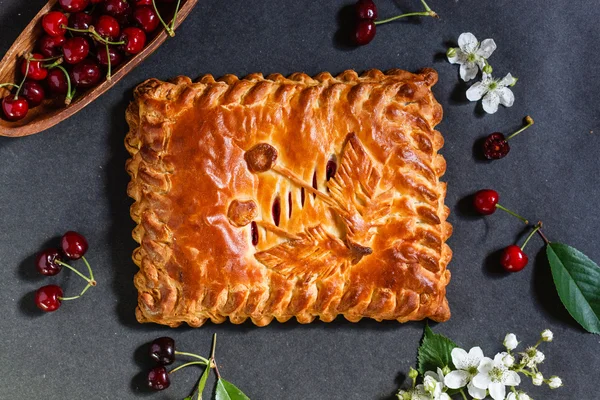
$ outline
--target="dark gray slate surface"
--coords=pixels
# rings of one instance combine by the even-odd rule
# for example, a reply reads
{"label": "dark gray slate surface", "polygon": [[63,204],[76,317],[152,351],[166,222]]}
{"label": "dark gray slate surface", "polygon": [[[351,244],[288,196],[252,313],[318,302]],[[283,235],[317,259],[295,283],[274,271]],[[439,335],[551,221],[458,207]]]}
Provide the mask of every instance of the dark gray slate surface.
{"label": "dark gray slate surface", "polygon": [[[537,387],[529,392],[535,399],[597,399],[600,337],[584,333],[570,318],[558,300],[543,255],[535,255],[542,247],[537,237],[528,248],[532,263],[522,273],[506,276],[497,272],[497,251],[524,233],[517,221],[499,213],[484,220],[469,215],[461,199],[478,189],[491,186],[500,192],[503,203],[534,219],[543,219],[549,238],[572,244],[600,262],[598,196],[599,191],[600,103],[599,9],[592,1],[430,0],[430,4],[443,19],[412,20],[381,27],[373,44],[351,51],[335,41],[340,11],[349,1],[202,1],[176,35],[109,92],[69,120],[44,133],[21,139],[0,138],[0,242],[4,275],[0,281],[0,399],[183,399],[200,373],[192,368],[177,374],[172,389],[153,396],[139,389],[140,375],[149,364],[140,347],[158,335],[172,335],[183,350],[208,353],[212,332],[220,334],[218,355],[223,375],[239,385],[252,399],[384,399],[393,394],[414,360],[424,323],[378,323],[366,320],[356,324],[340,321],[302,326],[292,322],[257,328],[249,324],[171,329],[137,323],[133,314],[137,295],[131,281],[137,267],[129,260],[133,247],[124,165],[127,156],[122,143],[127,128],[123,116],[134,86],[150,76],[166,79],[176,75],[272,73],[307,72],[401,68],[413,70],[432,65],[441,75],[434,92],[444,108],[445,118],[439,127],[446,139],[448,198],[455,233],[449,241],[455,255],[450,266],[453,276],[448,293],[453,315],[450,321],[433,327],[466,347],[479,344],[490,356],[500,349],[505,332],[514,332],[525,342],[534,342],[542,328],[552,328],[557,340],[547,347],[543,371],[563,376],[566,387],[559,392]],[[494,37],[499,47],[490,60],[498,75],[510,72],[519,77],[515,105],[494,115],[480,115],[475,104],[464,101],[465,85],[459,85],[457,67],[449,65],[442,56],[448,43],[469,30],[480,39]],[[51,315],[40,315],[32,305],[32,292],[46,282],[61,282],[69,294],[78,290],[82,282],[68,274],[43,280],[34,273],[33,255],[69,228],[83,232],[90,240],[89,258],[95,267],[100,286]],[[534,128],[515,139],[510,157],[491,165],[473,157],[473,142],[494,130],[511,131],[528,112],[537,120]],[[1,0],[0,5],[0,53],[4,53],[43,1]],[[378,1],[381,16],[420,7],[419,0]]]}

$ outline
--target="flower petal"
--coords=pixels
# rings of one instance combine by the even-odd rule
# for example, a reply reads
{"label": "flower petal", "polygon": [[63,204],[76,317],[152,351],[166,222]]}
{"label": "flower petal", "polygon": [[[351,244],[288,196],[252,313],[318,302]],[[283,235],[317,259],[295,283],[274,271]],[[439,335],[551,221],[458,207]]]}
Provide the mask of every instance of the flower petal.
{"label": "flower petal", "polygon": [[515,83],[516,82],[516,78],[514,78],[509,72],[507,75],[498,82],[500,86],[505,86],[503,87],[509,86]]}
{"label": "flower petal", "polygon": [[458,39],[458,44],[461,50],[462,50],[466,53],[471,53],[475,52],[478,46],[478,42],[476,38],[472,33],[468,32],[461,34]]}
{"label": "flower petal", "polygon": [[518,396],[514,393],[512,392],[507,395],[506,400],[518,400],[517,397]]}
{"label": "flower petal", "polygon": [[468,355],[466,351],[464,349],[456,347],[451,351],[451,355],[452,361],[455,367],[460,370],[464,369],[468,369]]}
{"label": "flower petal", "polygon": [[474,62],[466,62],[460,65],[460,76],[462,80],[466,82],[471,80],[476,77],[478,72],[479,72],[479,66]]}
{"label": "flower petal", "polygon": [[503,384],[498,382],[495,382],[490,384],[489,388],[490,396],[495,400],[504,400],[505,398],[506,393],[506,389],[504,385]]}
{"label": "flower petal", "polygon": [[484,96],[482,103],[484,111],[490,114],[494,114],[498,109],[498,108],[500,101],[499,96],[497,90],[489,92]]}
{"label": "flower petal", "polygon": [[481,82],[478,82],[474,84],[467,90],[466,95],[467,99],[471,101],[477,101],[481,99],[483,95],[484,95],[488,92],[488,88],[487,85],[486,85]]}
{"label": "flower petal", "polygon": [[490,57],[496,48],[497,47],[493,39],[486,39],[481,42],[479,49],[476,52],[476,54],[486,59]]}
{"label": "flower petal", "polygon": [[[496,90],[497,94],[498,94],[500,103],[506,107],[511,107],[513,104],[515,99],[513,93],[510,89],[505,87],[506,88],[500,88]],[[538,357],[543,361],[543,355]]]}
{"label": "flower petal", "polygon": [[479,373],[473,378],[472,383],[475,386],[480,389],[486,389],[490,386],[491,380],[488,374],[486,373]]}
{"label": "flower petal", "polygon": [[510,371],[505,371],[502,378],[502,383],[508,386],[518,386],[521,382],[520,376],[514,371],[512,371],[508,370]]}
{"label": "flower petal", "polygon": [[479,347],[475,347],[471,348],[468,354],[469,362],[469,366],[472,367],[478,367],[482,360],[483,360],[484,356],[482,349]]}
{"label": "flower petal", "polygon": [[468,372],[461,370],[455,370],[446,375],[444,379],[444,382],[446,386],[452,389],[458,389],[464,387],[468,383],[470,376]]}
{"label": "flower petal", "polygon": [[467,61],[467,56],[461,49],[457,48],[456,50],[455,48],[455,54],[453,57],[447,56],[448,61],[452,64],[463,64]]}
{"label": "flower petal", "polygon": [[485,399],[486,395],[486,389],[481,389],[477,387],[471,382],[468,386],[468,391],[469,395],[475,399]]}

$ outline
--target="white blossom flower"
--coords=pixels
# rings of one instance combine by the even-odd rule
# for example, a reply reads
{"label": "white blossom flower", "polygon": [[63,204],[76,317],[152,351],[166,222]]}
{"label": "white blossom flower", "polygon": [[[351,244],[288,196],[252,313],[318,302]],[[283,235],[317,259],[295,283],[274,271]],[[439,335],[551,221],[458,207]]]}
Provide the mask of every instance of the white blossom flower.
{"label": "white blossom flower", "polygon": [[445,376],[444,382],[447,387],[453,389],[458,389],[467,386],[469,394],[476,399],[484,399],[486,395],[485,389],[474,386],[472,382],[473,377],[479,373],[478,368],[484,357],[483,353],[480,347],[472,347],[468,354],[464,349],[456,348],[452,350],[451,355],[453,363],[457,370],[452,371]]}
{"label": "white blossom flower", "polygon": [[535,347],[528,347],[524,353],[520,353],[522,357],[521,364],[531,369],[535,368],[538,364],[542,363],[545,359],[545,355]]}
{"label": "white blossom flower", "polygon": [[532,381],[533,385],[537,386],[541,386],[543,384],[544,378],[542,374],[543,373],[538,372],[537,373],[536,372],[532,378]]}
{"label": "white blossom flower", "polygon": [[506,335],[503,343],[506,348],[510,351],[515,349],[518,345],[519,343],[515,334],[511,333],[510,333]]}
{"label": "white blossom flower", "polygon": [[475,78],[480,69],[483,69],[487,62],[486,60],[490,57],[496,48],[496,45],[493,39],[485,39],[480,43],[472,33],[467,32],[461,34],[458,39],[459,48],[450,48],[447,53],[448,61],[453,64],[460,64],[460,76],[465,82]]}
{"label": "white blossom flower", "polygon": [[556,389],[562,386],[562,379],[557,376],[552,376],[549,380],[549,387],[552,389]]}
{"label": "white blossom flower", "polygon": [[512,392],[507,395],[506,400],[532,400],[531,397],[524,392]]}
{"label": "white blossom flower", "polygon": [[397,394],[397,398],[400,400],[432,400],[432,397],[425,390],[424,385],[420,384],[415,386],[415,388],[408,390],[400,390]]}
{"label": "white blossom flower", "polygon": [[516,386],[520,384],[520,377],[516,372],[508,369],[504,364],[502,360],[502,354],[497,354],[493,360],[486,357],[482,360],[478,368],[479,373],[473,378],[473,385],[480,389],[488,389],[491,397],[495,400],[504,400],[506,395],[506,386]]}
{"label": "white blossom flower", "polygon": [[505,352],[503,352],[499,354],[503,355],[502,356],[502,361],[505,366],[509,368],[513,366],[514,365],[515,359],[512,355]]}
{"label": "white blossom flower", "polygon": [[427,371],[424,378],[424,387],[426,392],[431,395],[433,400],[451,400],[450,396],[447,393],[443,392],[444,388],[445,388],[443,371],[439,368],[437,368],[437,372]]}
{"label": "white blossom flower", "polygon": [[467,90],[466,95],[470,101],[477,101],[483,98],[482,104],[485,112],[493,115],[497,110],[500,103],[506,107],[511,107],[514,102],[514,94],[507,86],[512,86],[516,83],[517,79],[513,77],[510,73],[500,80],[494,79],[491,74],[484,73],[481,81],[474,84]]}
{"label": "white blossom flower", "polygon": [[542,341],[547,342],[552,342],[553,338],[553,332],[548,329],[546,329],[541,333],[541,337]]}

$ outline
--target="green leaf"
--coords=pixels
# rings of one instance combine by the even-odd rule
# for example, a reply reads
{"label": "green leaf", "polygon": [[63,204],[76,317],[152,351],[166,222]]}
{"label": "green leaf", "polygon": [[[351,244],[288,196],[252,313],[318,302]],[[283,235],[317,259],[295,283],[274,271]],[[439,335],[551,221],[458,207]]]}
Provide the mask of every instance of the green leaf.
{"label": "green leaf", "polygon": [[217,380],[216,393],[216,400],[250,400],[241,390],[231,383],[221,378]]}
{"label": "green leaf", "polygon": [[207,365],[199,381],[197,391],[198,389],[198,400],[202,400],[203,391],[205,387],[209,375],[210,369],[211,371],[210,365]]}
{"label": "green leaf", "polygon": [[548,243],[546,250],[555,285],[560,298],[565,307],[571,315],[583,328],[592,333],[600,334],[600,267],[585,255],[576,249],[567,245],[558,243]]}
{"label": "green leaf", "polygon": [[453,341],[442,335],[433,333],[433,331],[426,325],[422,342],[418,350],[418,369],[421,374],[423,374],[427,371],[435,371],[437,367],[442,368],[446,366],[453,368],[451,357],[451,351],[458,346]]}

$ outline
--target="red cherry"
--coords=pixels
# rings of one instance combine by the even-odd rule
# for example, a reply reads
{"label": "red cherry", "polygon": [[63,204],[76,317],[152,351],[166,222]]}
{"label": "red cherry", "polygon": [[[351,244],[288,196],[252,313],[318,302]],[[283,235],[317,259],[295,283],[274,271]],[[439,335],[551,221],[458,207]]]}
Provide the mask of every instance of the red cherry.
{"label": "red cherry", "polygon": [[133,17],[136,23],[147,33],[154,31],[158,26],[160,22],[158,16],[155,11],[153,7],[145,6],[140,6],[142,7],[137,7],[134,11]]}
{"label": "red cherry", "polygon": [[72,231],[67,231],[62,237],[61,242],[61,246],[64,254],[69,258],[73,260],[79,259],[84,256],[88,249],[88,243],[84,236],[76,232]]}
{"label": "red cherry", "polygon": [[95,26],[97,33],[101,36],[110,40],[113,41],[119,37],[120,31],[120,27],[118,21],[114,17],[107,15],[103,15],[99,17],[99,18]]}
{"label": "red cherry", "polygon": [[356,12],[358,19],[366,19],[373,20],[377,19],[378,14],[377,12],[377,8],[373,0],[358,0],[355,6]]}
{"label": "red cherry", "polygon": [[515,245],[508,245],[504,250],[501,259],[501,263],[504,268],[507,272],[516,272],[520,271],[527,265],[528,261],[528,257],[519,246]]}
{"label": "red cherry", "polygon": [[89,44],[85,37],[74,37],[66,40],[63,46],[64,61],[70,64],[75,64],[79,63],[86,58],[89,52]]}
{"label": "red cherry", "polygon": [[131,9],[129,3],[123,0],[106,0],[104,4],[104,9],[106,13],[116,18],[123,16],[126,16],[131,13]]}
{"label": "red cherry", "polygon": [[[92,25],[94,20],[93,16],[87,13],[83,12],[79,12],[72,14],[69,18],[69,27],[76,29],[86,30]],[[85,35],[85,33],[75,32],[71,32],[74,34],[81,35]]]}
{"label": "red cherry", "polygon": [[62,253],[59,249],[51,248],[43,251],[37,255],[36,260],[36,266],[38,270],[42,275],[51,276],[58,274],[61,271],[62,267],[57,261],[62,261]]}
{"label": "red cherry", "polygon": [[153,390],[158,391],[166,389],[170,386],[170,380],[168,372],[164,366],[157,366],[159,367],[152,368],[149,372],[147,378],[148,386]]}
{"label": "red cherry", "polygon": [[508,154],[510,150],[510,146],[508,142],[503,134],[499,132],[496,132],[489,135],[486,139],[483,146],[484,150],[484,154],[487,159],[500,159],[504,157]]}
{"label": "red cherry", "polygon": [[496,191],[489,189],[479,190],[474,196],[473,204],[475,208],[480,214],[487,215],[493,214],[496,210],[496,206],[499,200],[499,195]]}
{"label": "red cherry", "polygon": [[38,82],[26,80],[23,85],[21,91],[22,96],[26,99],[30,108],[35,107],[42,103],[45,97],[45,92],[43,86]]}
{"label": "red cherry", "polygon": [[60,12],[56,11],[51,11],[42,17],[42,26],[44,30],[48,35],[53,36],[64,36],[66,30],[63,26],[68,26],[68,20],[66,15]]}
{"label": "red cherry", "polygon": [[46,79],[46,83],[50,91],[53,93],[61,95],[67,94],[68,90],[68,83],[64,72],[58,68],[50,70],[47,78]]}
{"label": "red cherry", "polygon": [[353,38],[356,45],[365,45],[371,42],[375,36],[376,32],[376,26],[373,20],[359,20],[356,25],[354,32],[354,36]]}
{"label": "red cherry", "polygon": [[135,6],[139,7],[140,6],[152,6],[152,0],[135,0],[134,2]]}
{"label": "red cherry", "polygon": [[146,35],[143,30],[133,27],[129,27],[124,29],[120,37],[120,41],[124,41],[125,43],[122,47],[124,51],[128,54],[136,54],[142,51],[144,47],[146,40]]}
{"label": "red cherry", "polygon": [[84,88],[88,88],[94,86],[100,80],[101,76],[101,72],[99,67],[97,63],[91,59],[87,59],[76,65],[75,65],[71,71],[70,75],[72,83],[77,87]]}
{"label": "red cherry", "polygon": [[[123,59],[122,53],[115,48],[109,45],[109,49],[111,68],[113,68],[121,64]],[[97,50],[96,58],[98,62],[102,66],[108,66],[108,56],[106,51],[106,47],[103,45],[98,45]]]}
{"label": "red cherry", "polygon": [[90,3],[93,4],[98,4],[103,2],[105,0],[90,0]]}
{"label": "red cherry", "polygon": [[89,0],[58,0],[59,5],[60,5],[63,10],[70,13],[74,13],[79,12],[85,10],[89,4]]}
{"label": "red cherry", "polygon": [[42,66],[43,61],[33,61],[36,60],[40,60],[44,58],[44,56],[38,53],[33,53],[30,61],[24,59],[21,64],[21,72],[23,75],[27,75],[27,78],[35,80],[44,80],[48,74],[48,70]]}
{"label": "red cherry", "polygon": [[23,119],[27,114],[29,107],[27,100],[23,97],[19,95],[16,99],[12,94],[7,95],[9,96],[3,98],[2,103],[2,108],[5,118],[10,121],[15,121]]}
{"label": "red cherry", "polygon": [[48,285],[40,288],[36,291],[35,296],[35,302],[39,309],[45,312],[51,312],[56,310],[60,307],[61,303],[61,299],[63,296],[63,291],[59,286],[55,285]]}
{"label": "red cherry", "polygon": [[45,58],[49,58],[56,57],[62,54],[62,46],[65,41],[65,36],[53,36],[45,35],[38,41],[38,47],[40,52]]}

